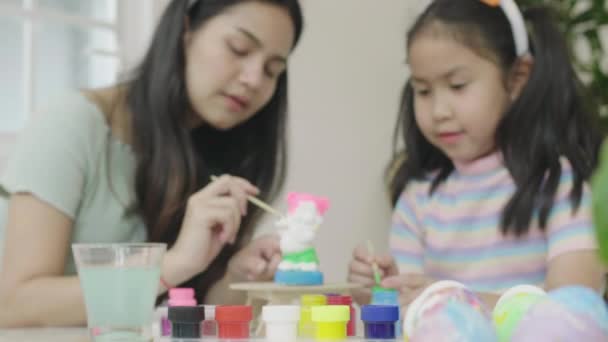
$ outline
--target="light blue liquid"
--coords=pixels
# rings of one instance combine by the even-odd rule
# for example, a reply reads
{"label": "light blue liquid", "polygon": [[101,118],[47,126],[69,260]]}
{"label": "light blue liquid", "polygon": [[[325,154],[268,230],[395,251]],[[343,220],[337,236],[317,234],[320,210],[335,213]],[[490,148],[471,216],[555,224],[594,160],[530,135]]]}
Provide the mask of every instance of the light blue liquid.
{"label": "light blue liquid", "polygon": [[[100,329],[102,334],[116,329],[116,333],[108,333],[112,335],[129,334],[137,335],[136,331],[143,326],[149,326],[152,322],[155,300],[159,285],[160,273],[160,267],[81,267],[78,272],[86,303],[88,327],[94,329]],[[95,337],[96,341],[105,339]]]}

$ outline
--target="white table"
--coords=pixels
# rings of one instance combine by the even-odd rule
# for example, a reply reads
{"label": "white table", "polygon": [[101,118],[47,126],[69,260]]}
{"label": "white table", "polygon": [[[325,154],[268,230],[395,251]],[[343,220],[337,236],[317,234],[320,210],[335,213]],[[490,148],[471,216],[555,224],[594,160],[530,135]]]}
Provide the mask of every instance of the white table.
{"label": "white table", "polygon": [[0,329],[0,341],[5,342],[88,342],[90,339],[86,328],[32,328],[30,329]]}
{"label": "white table", "polygon": [[[33,328],[31,329],[0,329],[0,341],[3,342],[91,342],[88,336],[88,332],[86,328]],[[220,342],[223,340],[211,339],[204,339],[202,340],[180,340],[180,342],[196,342],[200,341],[207,342]],[[352,338],[347,340],[349,342],[365,342],[369,340],[358,338]],[[240,342],[265,342],[265,339],[238,340]],[[154,342],[174,342],[169,338],[157,338]],[[297,342],[312,342],[314,341],[304,339]],[[378,340],[373,340],[377,342]]]}

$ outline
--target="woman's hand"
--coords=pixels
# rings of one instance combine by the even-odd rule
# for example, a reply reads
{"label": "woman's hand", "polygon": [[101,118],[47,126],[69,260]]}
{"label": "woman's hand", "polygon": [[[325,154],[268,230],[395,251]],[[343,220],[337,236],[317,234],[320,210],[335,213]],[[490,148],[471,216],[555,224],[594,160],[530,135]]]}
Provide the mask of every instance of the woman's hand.
{"label": "woman's hand", "polygon": [[252,241],[233,256],[228,263],[228,276],[231,282],[258,281],[268,281],[272,280],[279,264],[281,260],[280,240],[278,234],[268,234],[260,237]]}
{"label": "woman's hand", "polygon": [[181,230],[176,242],[170,252],[180,260],[190,277],[205,270],[222,249],[226,243],[231,244],[235,242],[240,225],[242,216],[247,215],[247,196],[252,195],[257,195],[260,191],[246,180],[238,177],[223,175],[189,198]]}

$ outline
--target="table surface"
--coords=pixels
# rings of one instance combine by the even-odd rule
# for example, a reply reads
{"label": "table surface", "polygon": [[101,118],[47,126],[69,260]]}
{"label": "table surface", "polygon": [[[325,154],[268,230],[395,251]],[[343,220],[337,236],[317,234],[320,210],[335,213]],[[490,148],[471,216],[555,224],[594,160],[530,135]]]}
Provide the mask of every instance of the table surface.
{"label": "table surface", "polygon": [[234,283],[229,285],[229,288],[233,290],[248,291],[264,291],[285,292],[301,294],[312,293],[332,293],[333,291],[340,292],[348,291],[362,287],[362,285],[353,283],[333,283],[314,286],[290,286],[279,284],[272,282],[246,282],[242,283]]}
{"label": "table surface", "polygon": [[[88,336],[88,332],[86,328],[32,328],[30,329],[0,329],[0,341],[3,342],[90,342],[91,340]],[[199,341],[212,342],[226,341],[227,340],[209,339],[204,339],[200,340],[186,339],[180,339],[179,342],[195,342]],[[258,338],[260,339],[238,340],[238,342],[265,342],[265,338]],[[169,338],[155,338],[154,342],[177,342]],[[345,341],[352,342],[365,342],[370,340],[359,338],[350,338]],[[305,339],[298,339],[298,342],[313,342],[313,340]],[[396,341],[394,340],[384,340],[387,341]],[[377,342],[379,340],[372,340]],[[403,341],[399,339],[398,341]]]}
{"label": "table surface", "polygon": [[[87,342],[91,341],[86,328],[79,327],[73,328],[40,328],[18,329],[0,329],[0,342]],[[231,284],[231,288],[241,290],[248,291],[250,294],[258,292],[263,293],[279,293],[291,296],[302,291],[300,287],[290,287],[282,286],[271,283],[248,283],[246,284]],[[327,284],[322,286],[312,287],[306,287],[307,293],[325,293],[334,291],[339,292],[347,291],[359,287],[357,284],[340,283],[338,284]],[[177,342],[169,338],[162,338],[158,337],[153,340],[156,342]],[[258,342],[267,341],[263,338],[245,340],[237,340],[240,342]],[[361,338],[351,338],[345,341],[352,342],[364,342],[369,340]],[[202,341],[197,339],[180,339],[179,342],[191,342]],[[223,340],[205,338],[201,340],[207,342],[220,341],[227,341]],[[297,342],[314,341],[307,339],[298,339]]]}

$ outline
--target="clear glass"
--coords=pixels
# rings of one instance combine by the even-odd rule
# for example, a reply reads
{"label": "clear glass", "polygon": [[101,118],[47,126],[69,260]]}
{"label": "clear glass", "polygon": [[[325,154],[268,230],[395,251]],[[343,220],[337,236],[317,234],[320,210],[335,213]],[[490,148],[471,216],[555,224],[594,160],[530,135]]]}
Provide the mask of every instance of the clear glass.
{"label": "clear glass", "polygon": [[163,257],[166,250],[166,244],[154,243],[127,243],[123,244],[73,244],[72,248],[84,296],[87,315],[87,323],[92,340],[96,342],[122,341],[139,342],[154,340],[151,329],[154,310],[154,305],[160,282],[160,270]]}
{"label": "clear glass", "polygon": [[14,132],[18,131],[23,127],[27,116],[24,105],[25,101],[24,88],[24,71],[23,51],[24,47],[23,36],[23,21],[18,18],[0,15],[0,57],[0,63],[2,70],[0,78],[0,105],[2,109],[0,116],[0,132]]}
{"label": "clear glass", "polygon": [[117,16],[117,0],[36,0],[35,4],[41,8],[46,8],[54,10],[59,10],[71,15],[77,15],[110,22],[115,21]]}

